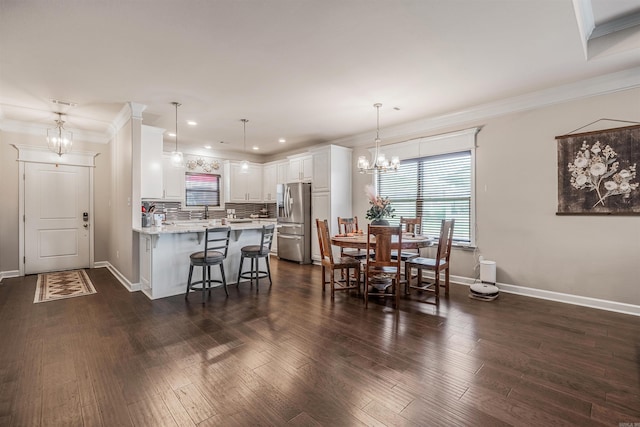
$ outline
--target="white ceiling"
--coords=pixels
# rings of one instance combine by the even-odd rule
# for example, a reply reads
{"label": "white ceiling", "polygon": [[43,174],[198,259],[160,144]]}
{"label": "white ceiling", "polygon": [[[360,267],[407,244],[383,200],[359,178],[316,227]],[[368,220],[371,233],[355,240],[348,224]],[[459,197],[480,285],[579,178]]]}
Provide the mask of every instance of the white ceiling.
{"label": "white ceiling", "polygon": [[[67,115],[67,128],[92,140],[108,141],[119,113],[129,101],[146,105],[143,123],[175,131],[175,109],[170,103],[179,100],[179,145],[185,152],[209,144],[220,150],[243,150],[241,118],[247,118],[247,148],[257,145],[261,154],[274,154],[362,133],[375,134],[375,102],[381,102],[380,121],[383,141],[385,127],[459,111],[473,106],[640,66],[640,26],[634,25],[618,50],[587,60],[573,4],[592,6],[595,25],[640,13],[640,0],[336,0],[243,0],[187,1],[167,0],[110,1],[44,0],[0,0],[0,125],[52,126],[58,108],[50,99],[68,100],[78,105],[61,109]],[[199,122],[194,128],[185,124],[187,118]],[[166,134],[164,142],[173,145],[173,139]]]}

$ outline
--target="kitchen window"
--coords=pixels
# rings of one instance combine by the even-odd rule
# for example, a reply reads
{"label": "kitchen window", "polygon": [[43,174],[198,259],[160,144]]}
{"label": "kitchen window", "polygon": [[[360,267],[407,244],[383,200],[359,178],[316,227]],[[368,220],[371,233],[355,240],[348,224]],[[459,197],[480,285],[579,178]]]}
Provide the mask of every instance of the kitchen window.
{"label": "kitchen window", "polygon": [[220,207],[221,200],[220,193],[220,175],[200,173],[185,172],[185,194],[186,206],[203,206]]}

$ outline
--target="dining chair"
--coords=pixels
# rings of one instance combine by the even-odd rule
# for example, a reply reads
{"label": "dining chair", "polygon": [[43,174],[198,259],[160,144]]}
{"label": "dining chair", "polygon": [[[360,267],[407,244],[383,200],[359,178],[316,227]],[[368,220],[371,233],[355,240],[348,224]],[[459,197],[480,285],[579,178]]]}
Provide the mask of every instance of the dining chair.
{"label": "dining chair", "polygon": [[[422,291],[433,292],[435,296],[435,303],[438,304],[439,300],[440,287],[444,286],[446,297],[449,293],[450,265],[450,258],[455,220],[450,220],[442,220],[437,250],[435,258],[427,258],[421,257],[413,258],[405,262],[405,292],[409,295],[409,289],[418,289]],[[434,271],[434,281],[424,284],[422,274],[423,270]],[[412,270],[417,269],[417,283],[412,285]],[[443,270],[445,276],[444,285],[441,285],[440,275]]]}
{"label": "dining chair", "polygon": [[[272,285],[270,269],[269,256],[272,244],[275,228],[275,224],[263,225],[261,235],[261,240],[259,245],[248,245],[241,248],[241,255],[238,276],[238,285],[241,279],[249,279],[251,286],[254,279],[256,283],[256,291],[259,291],[259,279],[268,277],[270,286]],[[243,265],[245,258],[251,259],[251,266],[249,271],[242,272]],[[259,270],[259,259],[265,258],[266,270]]]}
{"label": "dining chair", "polygon": [[[402,245],[402,228],[399,226],[378,226],[368,225],[367,236],[367,251],[370,252],[375,249],[373,257],[366,260],[365,269],[365,284],[364,289],[365,309],[368,305],[369,296],[375,296],[394,299],[394,308],[399,308],[401,278],[400,274],[401,268],[401,261],[399,257],[393,259],[391,255],[393,249],[398,250]],[[386,292],[390,287],[393,291],[392,293]]]}
{"label": "dining chair", "polygon": [[[190,254],[190,264],[187,287],[184,299],[188,299],[190,291],[202,291],[202,303],[205,304],[205,292],[208,291],[210,297],[211,292],[211,283],[219,283],[223,286],[227,297],[228,293],[223,262],[226,259],[229,245],[230,227],[217,227],[206,229],[204,237],[204,250]],[[192,278],[194,266],[202,267],[202,280],[192,282]],[[211,266],[218,265],[220,269],[221,279],[211,279]]]}
{"label": "dining chair", "polygon": [[[405,233],[410,233],[414,236],[417,234],[421,234],[421,229],[422,217],[410,218],[400,216],[400,225]],[[419,249],[415,250],[401,250],[400,253],[401,261],[405,262],[409,259],[420,256]],[[398,251],[392,251],[392,258],[395,259],[398,255]]]}
{"label": "dining chair", "polygon": [[[358,233],[359,231],[358,220],[357,216],[353,216],[355,217],[349,218],[338,217],[338,234]],[[357,259],[365,259],[367,254],[364,250],[360,249],[355,249],[341,248],[340,255],[353,257]]]}
{"label": "dining chair", "polygon": [[[335,291],[347,291],[351,289],[357,289],[360,293],[360,269],[361,265],[360,261],[352,257],[342,256],[338,259],[334,259],[329,232],[329,229],[327,220],[316,219],[318,238],[320,249],[322,272],[322,288],[324,292],[327,281],[326,278],[326,271],[329,270],[329,281],[331,289],[331,299],[333,300],[335,296]],[[340,282],[336,282],[335,277],[335,270],[347,271],[344,285]],[[354,277],[350,277],[351,269],[353,269]],[[353,278],[355,281],[355,285],[350,284]]]}

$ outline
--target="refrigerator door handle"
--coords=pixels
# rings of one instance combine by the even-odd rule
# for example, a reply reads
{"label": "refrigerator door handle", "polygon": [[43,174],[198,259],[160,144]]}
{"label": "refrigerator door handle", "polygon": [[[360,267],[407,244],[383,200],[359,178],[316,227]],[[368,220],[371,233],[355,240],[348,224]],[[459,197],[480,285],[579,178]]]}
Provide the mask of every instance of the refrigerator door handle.
{"label": "refrigerator door handle", "polygon": [[296,240],[302,239],[302,236],[291,236],[280,234],[279,235],[278,237],[282,239],[298,239]]}

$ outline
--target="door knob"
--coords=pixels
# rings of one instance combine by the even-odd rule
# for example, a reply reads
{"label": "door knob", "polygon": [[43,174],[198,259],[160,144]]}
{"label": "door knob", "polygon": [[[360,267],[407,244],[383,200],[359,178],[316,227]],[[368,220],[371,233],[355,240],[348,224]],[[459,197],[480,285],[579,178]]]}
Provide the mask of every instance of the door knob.
{"label": "door knob", "polygon": [[85,228],[88,228],[88,224],[84,223],[86,224],[83,224],[84,229]]}

